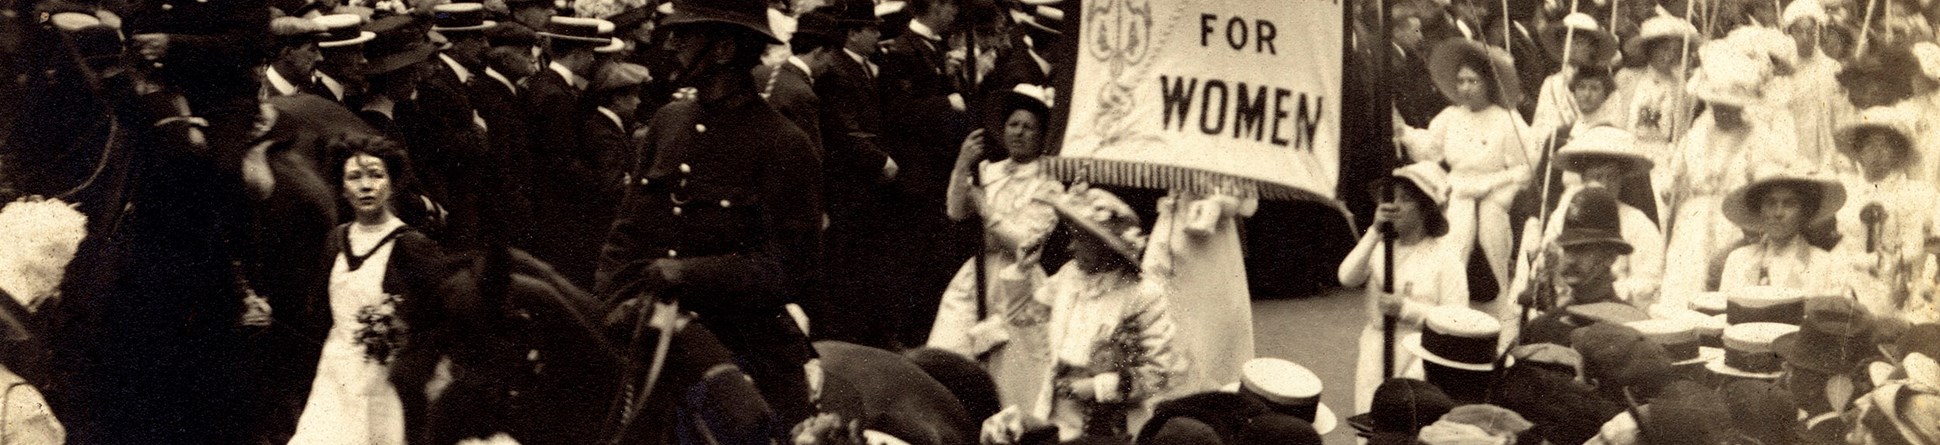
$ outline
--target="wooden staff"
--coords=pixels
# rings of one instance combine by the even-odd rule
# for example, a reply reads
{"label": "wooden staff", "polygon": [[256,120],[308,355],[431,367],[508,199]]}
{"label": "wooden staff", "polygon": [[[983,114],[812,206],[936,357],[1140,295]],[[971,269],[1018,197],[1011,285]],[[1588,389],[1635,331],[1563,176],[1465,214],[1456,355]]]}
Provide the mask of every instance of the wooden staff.
{"label": "wooden staff", "polygon": [[[976,305],[976,318],[980,323],[988,314],[988,283],[986,279],[987,267],[984,257],[989,247],[988,237],[983,228],[984,224],[978,224],[977,234],[978,248],[975,252],[972,259],[974,271],[974,290]],[[974,118],[977,108],[971,105],[976,87],[976,80],[978,67],[977,52],[977,33],[974,25],[966,28],[966,54],[963,90],[958,92],[965,98],[966,109]],[[970,167],[969,178],[973,186],[971,193],[981,193],[981,159]],[[981,213],[981,208],[972,210]],[[982,156],[988,158],[987,152]],[[981,219],[982,215],[975,219]]]}
{"label": "wooden staff", "polygon": [[[1395,249],[1399,235],[1390,221],[1383,221],[1378,228],[1381,232],[1385,251],[1383,258],[1383,273],[1382,292],[1387,295],[1392,295],[1395,290]],[[1383,379],[1395,376],[1396,361],[1395,356],[1398,316],[1386,313],[1383,317],[1383,374]],[[1391,181],[1384,186],[1383,195],[1386,202],[1395,202],[1398,191]]]}
{"label": "wooden staff", "polygon": [[1873,17],[1876,11],[1878,0],[1869,0],[1867,10],[1862,22],[1862,27],[1859,34],[1858,41],[1851,57],[1855,60],[1862,56],[1868,48],[1870,32],[1870,27],[1873,21]]}

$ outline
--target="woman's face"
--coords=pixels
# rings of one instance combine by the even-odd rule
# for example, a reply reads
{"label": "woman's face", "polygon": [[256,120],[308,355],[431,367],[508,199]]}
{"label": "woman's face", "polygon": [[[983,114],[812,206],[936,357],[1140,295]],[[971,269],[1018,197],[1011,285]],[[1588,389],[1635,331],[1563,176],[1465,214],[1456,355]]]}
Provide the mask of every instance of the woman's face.
{"label": "woman's face", "polygon": [[343,189],[345,198],[358,216],[372,216],[391,211],[390,204],[393,193],[390,173],[382,159],[366,154],[357,154],[348,159],[343,167]]}
{"label": "woman's face", "polygon": [[1106,270],[1115,260],[1116,252],[1109,245],[1080,229],[1073,227],[1069,251],[1072,255],[1072,259],[1086,271],[1095,272]]}
{"label": "woman's face", "polygon": [[1036,159],[1042,153],[1040,123],[1036,114],[1026,110],[1012,110],[1005,120],[1003,135],[1005,147],[1011,159],[1018,161],[1027,161]]}
{"label": "woman's face", "polygon": [[1793,38],[1798,54],[1801,58],[1810,56],[1819,44],[1819,30],[1815,19],[1803,19],[1786,28],[1786,32]]}
{"label": "woman's face", "polygon": [[1415,194],[1409,193],[1399,193],[1396,198],[1380,204],[1378,210],[1388,215],[1387,220],[1391,222],[1398,233],[1417,235],[1425,235],[1424,205],[1417,198]]}
{"label": "woman's face", "polygon": [[1490,104],[1488,87],[1485,78],[1471,66],[1463,66],[1457,70],[1455,81],[1455,95],[1458,102],[1469,108],[1478,110],[1486,107]]}
{"label": "woman's face", "polygon": [[1897,166],[1898,160],[1896,145],[1898,141],[1888,134],[1877,132],[1871,132],[1861,139],[1856,160],[1865,176],[1870,181],[1877,181],[1885,178]]}
{"label": "woman's face", "polygon": [[1606,83],[1596,80],[1575,81],[1571,86],[1571,92],[1577,104],[1579,109],[1587,113],[1600,109],[1608,98],[1610,93]]}
{"label": "woman's face", "polygon": [[1758,209],[1766,228],[1768,237],[1778,239],[1786,239],[1798,234],[1804,224],[1805,212],[1805,197],[1793,189],[1785,187],[1775,187],[1767,190],[1758,200]]}
{"label": "woman's face", "polygon": [[1682,55],[1678,39],[1661,39],[1651,43],[1649,49],[1649,65],[1660,74],[1669,74],[1674,73],[1682,59]]}

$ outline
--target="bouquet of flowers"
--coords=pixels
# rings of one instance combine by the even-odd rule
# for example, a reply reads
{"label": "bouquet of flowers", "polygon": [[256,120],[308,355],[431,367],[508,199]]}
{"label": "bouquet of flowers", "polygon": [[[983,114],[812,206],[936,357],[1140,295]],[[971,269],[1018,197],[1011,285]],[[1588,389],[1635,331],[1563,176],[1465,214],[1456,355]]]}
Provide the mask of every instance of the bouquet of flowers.
{"label": "bouquet of flowers", "polygon": [[401,300],[401,296],[388,293],[382,302],[362,307],[357,314],[356,319],[361,326],[356,332],[355,338],[358,343],[364,346],[367,360],[382,364],[388,364],[394,353],[404,340],[405,329],[396,314],[398,304]]}

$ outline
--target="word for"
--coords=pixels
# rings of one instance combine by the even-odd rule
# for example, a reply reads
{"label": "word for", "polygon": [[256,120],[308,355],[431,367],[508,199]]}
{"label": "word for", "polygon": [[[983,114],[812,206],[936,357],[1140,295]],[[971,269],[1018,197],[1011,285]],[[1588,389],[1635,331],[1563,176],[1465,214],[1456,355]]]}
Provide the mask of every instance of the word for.
{"label": "word for", "polygon": [[[1278,54],[1274,44],[1274,40],[1277,36],[1277,29],[1272,22],[1265,20],[1249,20],[1235,16],[1227,19],[1224,24],[1225,43],[1233,49],[1243,51],[1250,43],[1256,53]],[[1216,14],[1202,13],[1200,17],[1201,39],[1201,47],[1210,46],[1212,37],[1216,29],[1215,24],[1219,18]]]}

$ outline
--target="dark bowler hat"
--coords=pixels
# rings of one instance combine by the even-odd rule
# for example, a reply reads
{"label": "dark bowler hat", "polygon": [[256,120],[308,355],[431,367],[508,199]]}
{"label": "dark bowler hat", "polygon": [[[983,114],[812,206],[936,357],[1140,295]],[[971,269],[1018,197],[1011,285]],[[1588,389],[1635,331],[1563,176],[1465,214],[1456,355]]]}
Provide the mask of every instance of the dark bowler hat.
{"label": "dark bowler hat", "polygon": [[1411,437],[1421,428],[1433,423],[1456,406],[1455,402],[1439,388],[1425,381],[1406,378],[1394,378],[1382,383],[1374,393],[1369,412],[1350,417],[1347,422],[1354,427],[1359,435],[1367,437],[1379,434],[1401,434]]}
{"label": "dark bowler hat", "polygon": [[434,25],[432,29],[441,33],[471,31],[483,31],[496,27],[498,22],[485,19],[486,11],[482,4],[476,3],[450,3],[434,6],[433,11]]}
{"label": "dark bowler hat", "polygon": [[505,23],[489,29],[485,33],[489,44],[495,47],[504,46],[529,47],[537,44],[538,40],[536,33],[530,28],[518,23]]}
{"label": "dark bowler hat", "polygon": [[1607,189],[1600,187],[1588,187],[1576,193],[1565,217],[1564,228],[1555,243],[1566,249],[1588,246],[1600,246],[1615,250],[1621,254],[1630,254],[1633,250],[1632,246],[1622,238],[1619,222],[1618,206],[1616,196]]}
{"label": "dark bowler hat", "polygon": [[1803,321],[1798,331],[1780,336],[1773,340],[1772,349],[1786,361],[1794,366],[1831,374],[1841,374],[1849,371],[1859,364],[1880,354],[1872,341],[1874,325],[1871,315],[1853,299],[1839,296],[1823,296],[1806,300]]}
{"label": "dark bowler hat", "polygon": [[1607,323],[1597,323],[1577,330],[1572,336],[1572,346],[1583,355],[1585,378],[1602,387],[1623,387],[1649,383],[1673,375],[1673,364],[1661,346],[1650,342],[1637,330],[1626,326]]}
{"label": "dark bowler hat", "polygon": [[398,15],[378,19],[365,28],[377,36],[365,44],[366,55],[370,62],[366,74],[378,74],[387,73],[427,59],[437,49],[431,44],[425,29],[411,15]]}
{"label": "dark bowler hat", "polygon": [[663,20],[662,26],[673,26],[704,23],[719,23],[740,27],[761,37],[768,43],[775,44],[782,43],[772,30],[769,21],[765,2],[758,0],[676,0],[671,3],[673,11]]}

